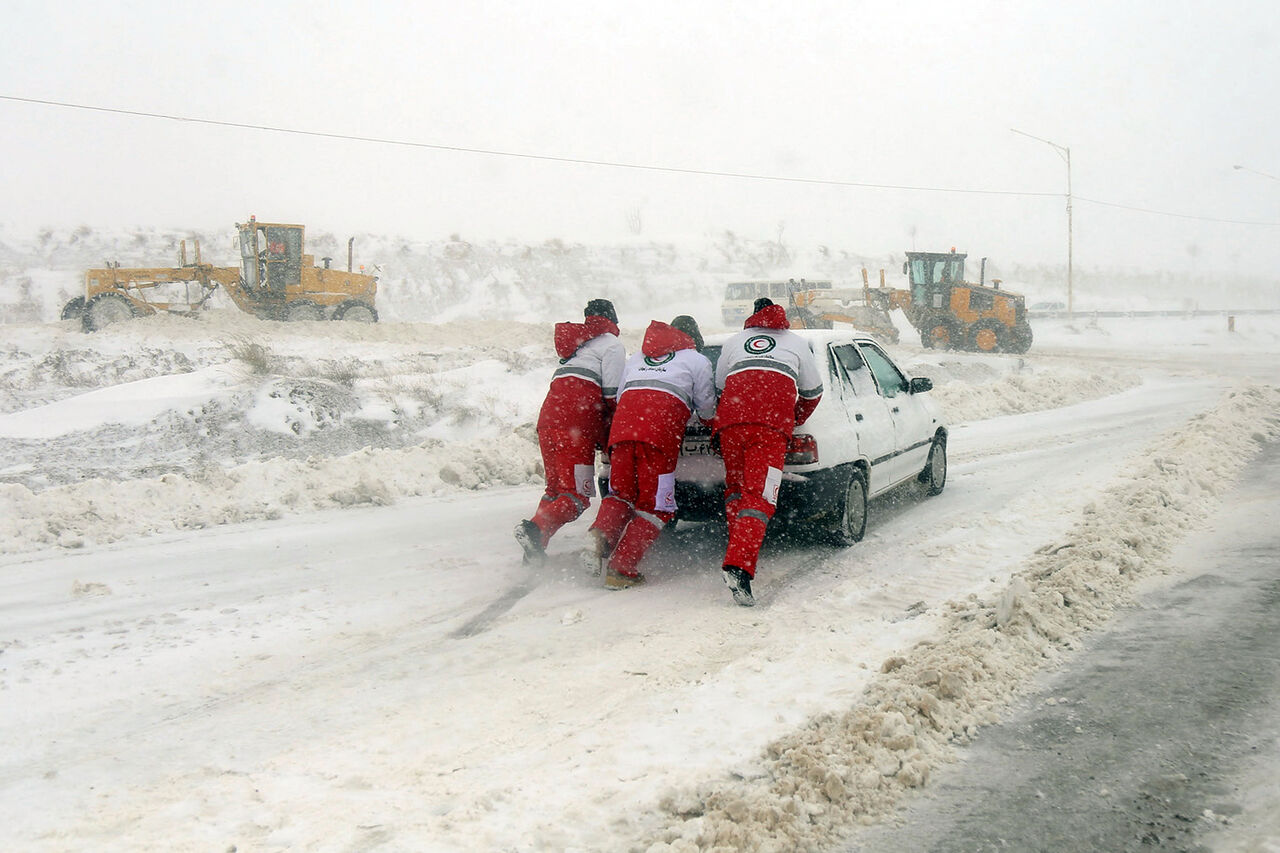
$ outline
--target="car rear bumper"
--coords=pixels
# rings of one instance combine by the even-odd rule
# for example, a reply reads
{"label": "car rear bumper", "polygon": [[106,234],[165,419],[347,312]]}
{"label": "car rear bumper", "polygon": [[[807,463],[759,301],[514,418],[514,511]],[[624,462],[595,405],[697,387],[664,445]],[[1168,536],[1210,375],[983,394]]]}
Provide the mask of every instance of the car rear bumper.
{"label": "car rear bumper", "polygon": [[[830,513],[838,507],[847,486],[847,474],[843,468],[817,470],[801,473],[784,471],[784,477],[780,488],[777,515],[792,521],[808,521]],[[704,521],[724,517],[724,480],[699,479],[676,479],[676,519],[695,521]]]}

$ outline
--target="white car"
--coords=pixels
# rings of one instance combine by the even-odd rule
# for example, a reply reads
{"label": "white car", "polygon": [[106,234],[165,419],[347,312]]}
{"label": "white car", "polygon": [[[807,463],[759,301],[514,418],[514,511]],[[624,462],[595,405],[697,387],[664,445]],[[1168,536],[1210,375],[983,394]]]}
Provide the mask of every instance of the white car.
{"label": "white car", "polygon": [[[898,367],[874,338],[853,330],[802,330],[795,332],[808,340],[817,360],[824,387],[822,401],[804,425],[797,429],[787,453],[776,517],[816,528],[837,544],[850,545],[862,539],[866,525],[868,500],[911,480],[922,482],[929,495],[940,494],[946,483],[948,430],[936,401],[929,394],[933,384],[929,378],[910,378]],[[687,431],[676,473],[677,519],[704,520],[723,515],[724,464],[712,445],[710,433],[694,419]],[[709,336],[702,352],[715,363],[729,334]]]}

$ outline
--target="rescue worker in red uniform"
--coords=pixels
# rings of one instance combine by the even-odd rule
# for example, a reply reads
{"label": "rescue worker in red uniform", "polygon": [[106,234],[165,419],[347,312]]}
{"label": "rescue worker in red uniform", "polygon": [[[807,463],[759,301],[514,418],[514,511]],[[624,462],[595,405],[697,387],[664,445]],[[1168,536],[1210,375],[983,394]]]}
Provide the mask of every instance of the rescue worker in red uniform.
{"label": "rescue worker in red uniform", "polygon": [[645,581],[637,566],[675,514],[675,468],[691,411],[708,420],[716,408],[711,362],[698,351],[695,338],[701,337],[691,319],[683,316],[675,320],[694,334],[656,320],[646,330],[641,352],[630,357],[625,366],[609,437],[610,469],[609,490],[590,529],[593,544],[585,559],[597,569],[604,569],[606,588],[623,589]]}
{"label": "rescue worker in red uniform", "polygon": [[533,517],[517,524],[514,535],[523,548],[525,564],[542,562],[547,544],[555,532],[585,512],[595,491],[595,451],[605,445],[626,357],[624,346],[618,339],[619,330],[614,305],[607,299],[593,299],[584,307],[584,323],[563,322],[555,325],[555,348],[562,362],[555,372],[540,411],[537,428],[546,482],[545,492]]}
{"label": "rescue worker in red uniform", "polygon": [[775,513],[786,450],[795,427],[804,423],[820,402],[823,390],[817,363],[806,339],[790,331],[785,308],[761,297],[753,306],[754,313],[744,322],[744,329],[723,345],[714,375],[720,398],[713,425],[726,470],[725,501],[729,539],[723,563],[723,577],[737,603],[745,607],[755,604],[750,582],[755,576],[758,556],[768,524]]}

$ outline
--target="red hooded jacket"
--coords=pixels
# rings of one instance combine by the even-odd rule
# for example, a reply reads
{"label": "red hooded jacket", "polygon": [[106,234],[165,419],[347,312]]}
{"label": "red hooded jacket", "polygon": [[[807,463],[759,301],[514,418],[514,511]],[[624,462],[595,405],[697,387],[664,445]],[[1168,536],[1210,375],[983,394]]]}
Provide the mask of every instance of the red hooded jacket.
{"label": "red hooded jacket", "polygon": [[623,346],[617,338],[619,330],[616,324],[606,318],[591,315],[582,323],[556,323],[554,338],[556,351],[562,360],[554,375],[540,411],[536,429],[582,430],[584,436],[603,446],[607,431],[607,420],[617,396],[617,390],[626,356]]}
{"label": "red hooded jacket", "polygon": [[769,427],[790,437],[795,426],[804,423],[819,403],[823,389],[816,362],[807,341],[791,332],[784,306],[769,304],[744,321],[744,329],[723,345],[716,369],[716,386],[722,391],[715,419],[716,430],[737,424],[754,424]]}
{"label": "red hooded jacket", "polygon": [[641,352],[627,360],[619,390],[617,407],[609,437],[609,446],[626,441],[638,441],[658,447],[673,455],[678,452],[692,410],[709,418],[715,406],[713,371],[709,360],[697,351],[693,337],[661,321],[653,321],[646,331]]}

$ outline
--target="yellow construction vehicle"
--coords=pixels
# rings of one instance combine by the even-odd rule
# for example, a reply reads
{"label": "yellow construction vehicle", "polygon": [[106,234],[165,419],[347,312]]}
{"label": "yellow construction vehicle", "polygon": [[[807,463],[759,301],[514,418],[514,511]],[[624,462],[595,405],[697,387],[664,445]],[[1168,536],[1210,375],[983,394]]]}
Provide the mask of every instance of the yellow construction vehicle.
{"label": "yellow construction vehicle", "polygon": [[352,240],[348,240],[348,263],[345,271],[330,268],[330,258],[323,258],[323,267],[315,267],[314,256],[304,253],[304,225],[263,223],[251,217],[249,223],[237,223],[241,264],[237,267],[217,267],[201,262],[199,244],[195,244],[194,263],[187,264],[186,246],[183,240],[179,268],[122,268],[117,264],[85,271],[85,294],[69,301],[61,313],[62,319],[80,319],[85,331],[94,331],[114,322],[162,311],[191,314],[203,308],[219,286],[223,288],[237,307],[260,318],[287,321],[332,319],[375,323],[378,317],[375,305],[377,277],[352,270]]}
{"label": "yellow construction vehicle", "polygon": [[901,308],[909,322],[920,332],[922,345],[929,348],[948,348],[987,352],[1025,353],[1034,339],[1028,320],[1023,295],[1001,289],[997,278],[988,286],[985,280],[985,257],[979,283],[965,282],[964,263],[967,255],[953,250],[945,253],[907,252],[902,272],[908,276],[909,289],[886,288],[882,285],[879,289],[868,289],[870,298],[886,311]]}
{"label": "yellow construction vehicle", "polygon": [[895,343],[899,342],[899,332],[886,311],[872,299],[865,285],[862,289],[850,288],[831,288],[796,291],[791,293],[787,310],[787,316],[792,328],[815,328],[832,329],[835,323],[847,324],[856,329],[869,333],[886,342]]}

